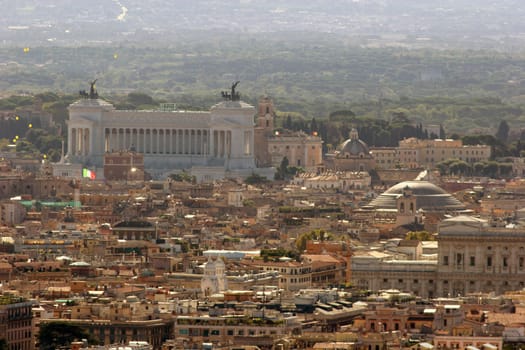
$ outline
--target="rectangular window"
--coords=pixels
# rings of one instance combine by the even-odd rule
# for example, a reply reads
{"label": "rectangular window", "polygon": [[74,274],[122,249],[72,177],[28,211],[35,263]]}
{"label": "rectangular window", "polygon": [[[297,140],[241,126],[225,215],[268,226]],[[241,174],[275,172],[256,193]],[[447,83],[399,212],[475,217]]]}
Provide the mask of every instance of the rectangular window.
{"label": "rectangular window", "polygon": [[448,266],[449,262],[448,260],[448,256],[443,256],[443,265]]}
{"label": "rectangular window", "polygon": [[475,256],[471,256],[470,259],[470,266],[475,266]]}
{"label": "rectangular window", "polygon": [[488,257],[487,258],[487,267],[492,267],[492,257],[490,256]]}
{"label": "rectangular window", "polygon": [[508,267],[508,257],[503,257],[503,267],[506,268]]}
{"label": "rectangular window", "polygon": [[244,154],[247,155],[251,155],[252,151],[252,146],[251,148],[252,142],[252,132],[250,131],[245,131],[244,134]]}
{"label": "rectangular window", "polygon": [[522,270],[524,266],[524,257],[519,257],[519,263],[518,261],[519,267],[519,269]]}

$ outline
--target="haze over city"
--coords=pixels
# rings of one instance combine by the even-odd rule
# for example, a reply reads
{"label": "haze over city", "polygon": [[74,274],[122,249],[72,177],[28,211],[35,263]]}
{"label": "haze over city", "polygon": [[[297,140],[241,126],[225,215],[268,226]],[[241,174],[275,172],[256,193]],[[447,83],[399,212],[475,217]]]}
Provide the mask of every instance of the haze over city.
{"label": "haze over city", "polygon": [[233,35],[282,33],[282,38],[289,36],[297,40],[312,33],[320,33],[346,37],[351,40],[374,35],[379,39],[387,38],[394,43],[410,45],[423,41],[430,41],[429,46],[456,47],[460,44],[464,46],[505,49],[516,49],[523,39],[524,27],[522,19],[525,10],[522,2],[515,0],[446,1],[385,0],[283,1],[276,0],[216,1],[211,0],[175,1],[98,0],[81,2],[68,0],[52,1],[6,1],[3,8],[4,14],[0,21],[2,42],[4,46],[16,45],[65,45],[110,44],[136,42],[143,44],[152,42],[169,44],[187,33],[216,33],[225,32]]}
{"label": "haze over city", "polygon": [[90,0],[6,0],[1,4],[0,31],[0,320],[0,350],[70,349],[75,350],[295,350],[516,350],[525,346],[525,40],[525,3],[515,0],[301,0]]}

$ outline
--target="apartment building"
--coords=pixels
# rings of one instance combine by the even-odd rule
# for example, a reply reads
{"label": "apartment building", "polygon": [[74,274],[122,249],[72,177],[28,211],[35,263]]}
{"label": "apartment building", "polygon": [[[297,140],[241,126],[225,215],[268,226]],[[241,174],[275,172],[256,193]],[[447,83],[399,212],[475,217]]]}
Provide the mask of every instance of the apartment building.
{"label": "apartment building", "polygon": [[402,166],[410,168],[418,167],[433,168],[439,163],[448,159],[458,159],[472,164],[476,162],[485,161],[489,159],[491,155],[491,146],[487,145],[463,145],[461,140],[444,139],[424,140],[413,138],[409,138],[404,140],[399,141],[398,152],[399,158],[399,162]]}

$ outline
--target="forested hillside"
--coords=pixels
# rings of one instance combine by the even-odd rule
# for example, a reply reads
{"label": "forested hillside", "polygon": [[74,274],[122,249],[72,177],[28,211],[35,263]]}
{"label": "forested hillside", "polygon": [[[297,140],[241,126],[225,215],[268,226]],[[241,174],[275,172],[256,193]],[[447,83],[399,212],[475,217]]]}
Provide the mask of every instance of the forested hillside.
{"label": "forested hillside", "polygon": [[182,108],[200,109],[209,107],[220,100],[220,91],[228,88],[233,81],[240,80],[239,89],[244,100],[254,104],[260,95],[271,95],[279,112],[310,120],[315,117],[319,120],[327,119],[330,113],[339,110],[352,110],[356,115],[389,120],[394,112],[402,112],[416,123],[441,123],[448,132],[478,131],[483,133],[494,131],[501,119],[507,120],[515,130],[525,123],[521,106],[525,103],[525,86],[521,83],[525,77],[525,54],[484,51],[407,50],[398,48],[362,48],[347,44],[340,37],[321,41],[320,37],[294,41],[236,37],[231,40],[219,36],[196,41],[187,41],[165,47],[139,47],[130,45],[69,48],[65,47],[5,48],[0,50],[0,89],[5,96],[13,93],[50,91],[60,94],[76,94],[79,90],[88,88],[89,81],[98,78],[97,87],[101,96],[109,99],[132,92],[146,93],[161,101],[175,102]]}

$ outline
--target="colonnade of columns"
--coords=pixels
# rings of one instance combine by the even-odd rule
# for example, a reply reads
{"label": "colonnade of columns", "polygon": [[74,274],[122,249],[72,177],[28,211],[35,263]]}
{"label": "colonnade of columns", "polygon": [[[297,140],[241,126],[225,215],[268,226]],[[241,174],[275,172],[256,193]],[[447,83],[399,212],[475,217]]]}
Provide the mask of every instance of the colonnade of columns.
{"label": "colonnade of columns", "polygon": [[134,151],[145,154],[168,154],[209,155],[221,158],[229,157],[231,154],[232,134],[230,130],[214,130],[211,132],[205,129],[172,129],[140,128],[105,128],[104,133],[104,148],[105,152],[109,152],[134,148]]}
{"label": "colonnade of columns", "polygon": [[90,129],[88,128],[71,128],[71,134],[70,132],[71,139],[69,140],[70,144],[71,153],[74,155],[87,156],[93,151],[91,150]]}

